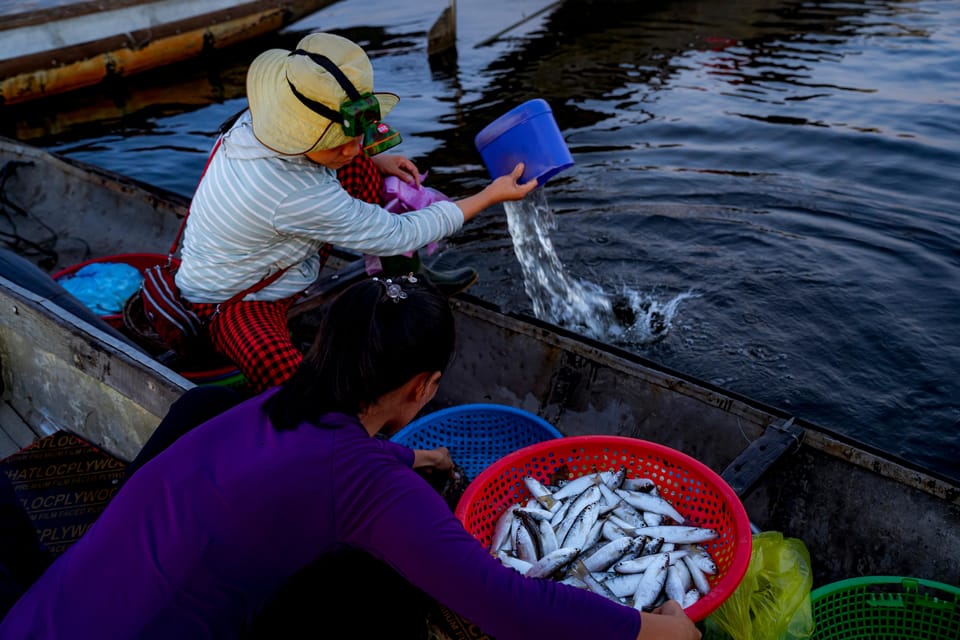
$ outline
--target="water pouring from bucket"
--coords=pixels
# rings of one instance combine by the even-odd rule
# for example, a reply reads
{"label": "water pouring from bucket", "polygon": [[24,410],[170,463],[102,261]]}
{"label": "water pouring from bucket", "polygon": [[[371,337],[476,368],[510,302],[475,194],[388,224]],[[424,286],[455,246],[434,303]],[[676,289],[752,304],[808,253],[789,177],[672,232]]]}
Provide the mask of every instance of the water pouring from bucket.
{"label": "water pouring from bucket", "polygon": [[493,179],[511,172],[520,161],[525,167],[520,183],[536,178],[539,185],[521,201],[503,203],[515,254],[520,264],[526,293],[531,300],[535,317],[584,334],[599,340],[620,344],[643,344],[658,340],[667,333],[680,301],[696,294],[688,293],[680,294],[665,303],[627,288],[621,293],[611,296],[594,283],[577,279],[567,273],[555,251],[549,233],[556,223],[542,187],[550,178],[575,164],[547,103],[541,99],[534,99],[518,106],[485,127],[475,138],[475,145]]}

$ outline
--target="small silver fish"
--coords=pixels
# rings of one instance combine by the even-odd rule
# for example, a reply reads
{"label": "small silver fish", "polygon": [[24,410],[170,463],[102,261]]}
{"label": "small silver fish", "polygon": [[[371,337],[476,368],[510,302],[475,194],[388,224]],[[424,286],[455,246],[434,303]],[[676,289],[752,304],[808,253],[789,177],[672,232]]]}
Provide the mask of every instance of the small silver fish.
{"label": "small silver fish", "polygon": [[505,541],[509,539],[512,524],[515,512],[520,506],[514,503],[503,512],[499,517],[495,525],[494,531],[490,546],[491,550],[494,554],[501,549]]}
{"label": "small silver fish", "polygon": [[548,555],[559,548],[559,542],[557,538],[556,533],[548,520],[540,520],[538,523],[541,542],[541,547],[543,555]]}
{"label": "small silver fish", "polygon": [[514,538],[514,548],[516,552],[516,557],[532,564],[536,562],[540,556],[538,547],[539,535],[539,531],[533,532],[518,518],[520,525],[516,528],[516,532]]}
{"label": "small silver fish", "polygon": [[[575,499],[567,511],[565,516],[556,529],[558,539],[561,540],[562,546],[573,546],[563,543],[569,531],[577,521],[580,515],[588,505],[595,504],[599,502],[601,495],[599,487],[593,486],[582,493]],[[588,525],[588,531],[593,522]]]}
{"label": "small silver fish", "polygon": [[639,610],[648,611],[652,609],[663,588],[667,575],[668,559],[666,555],[662,555],[656,562],[652,564],[645,570],[634,594],[634,598],[633,607]]}
{"label": "small silver fish", "polygon": [[517,571],[522,574],[526,574],[533,565],[530,563],[515,557],[509,553],[503,552],[499,552],[497,556],[501,563]]}
{"label": "small silver fish", "polygon": [[517,510],[523,512],[538,521],[542,521],[545,520],[549,522],[553,515],[552,512],[545,509],[534,507],[521,507]]}
{"label": "small silver fish", "polygon": [[642,571],[637,573],[619,574],[609,577],[603,581],[603,584],[615,595],[619,598],[632,598],[636,592],[639,584],[644,575]]}
{"label": "small silver fish", "polygon": [[[592,528],[596,524],[599,510],[599,502],[595,502],[587,504],[577,517],[561,541],[561,546],[566,547],[571,547],[584,548]],[[560,539],[560,532],[558,531],[558,539]]]}
{"label": "small silver fish", "polygon": [[667,569],[667,574],[664,586],[665,593],[668,598],[676,601],[682,604],[686,591],[683,575],[677,567],[685,565],[682,561],[674,564],[668,564]]}
{"label": "small silver fish", "polygon": [[706,550],[699,546],[692,544],[684,546],[688,549],[691,560],[707,575],[714,575],[718,572],[718,568],[715,562]]}
{"label": "small silver fish", "polygon": [[601,476],[606,487],[612,490],[621,488],[626,479],[627,469],[626,467],[621,467],[614,471],[606,471],[601,473]]}
{"label": "small silver fish", "polygon": [[526,573],[527,577],[536,578],[547,577],[575,559],[580,552],[580,549],[575,547],[557,549],[538,560]]}
{"label": "small silver fish", "polygon": [[579,476],[556,487],[548,486],[530,476],[523,479],[531,497],[509,508],[498,518],[489,550],[505,565],[532,577],[553,579],[593,591],[610,599],[643,611],[650,611],[669,599],[678,601],[685,607],[710,591],[708,576],[716,574],[717,567],[704,543],[719,537],[716,530],[684,522],[683,516],[658,492],[651,479],[628,479],[624,468]]}
{"label": "small silver fish", "polygon": [[628,536],[623,536],[602,546],[587,558],[584,558],[583,563],[588,570],[593,572],[600,571],[605,571],[622,559],[625,554],[634,544],[634,539]]}
{"label": "small silver fish", "polygon": [[551,492],[548,488],[535,478],[531,476],[526,476],[523,480],[526,487],[533,497],[543,506],[547,509],[552,511],[558,501],[553,496]]}
{"label": "small silver fish", "polygon": [[650,511],[664,515],[671,518],[678,523],[683,523],[685,519],[682,514],[665,499],[655,495],[638,491],[630,491],[619,489],[615,492],[632,506],[642,511]]}
{"label": "small silver fish", "polygon": [[580,495],[584,491],[591,487],[596,485],[601,481],[597,473],[581,476],[566,483],[562,487],[552,494],[556,500],[562,500]]}
{"label": "small silver fish", "polygon": [[621,599],[609,589],[605,583],[599,580],[585,567],[581,561],[576,560],[572,568],[572,574],[581,580],[586,586],[591,591],[614,601],[618,601]]}
{"label": "small silver fish", "polygon": [[656,490],[656,484],[651,478],[639,477],[637,478],[626,478],[624,479],[620,488],[630,491],[637,491],[649,493]]}
{"label": "small silver fish", "polygon": [[679,544],[701,543],[710,541],[718,537],[717,531],[709,528],[681,525],[662,525],[654,527],[647,527],[642,531],[643,535],[653,537],[662,538],[664,542]]}
{"label": "small silver fish", "polygon": [[684,609],[688,608],[698,601],[701,596],[700,592],[696,588],[692,588],[686,592],[683,599],[681,603]]}
{"label": "small silver fish", "polygon": [[680,560],[686,552],[670,552],[642,555],[632,559],[625,559],[613,564],[612,568],[615,572],[624,574],[635,573],[641,573],[647,570],[651,565],[656,563],[664,558],[669,565]]}
{"label": "small silver fish", "polygon": [[706,576],[692,559],[688,556],[683,557],[683,561],[686,565],[690,573],[694,585],[701,595],[701,596],[709,593],[711,589]]}

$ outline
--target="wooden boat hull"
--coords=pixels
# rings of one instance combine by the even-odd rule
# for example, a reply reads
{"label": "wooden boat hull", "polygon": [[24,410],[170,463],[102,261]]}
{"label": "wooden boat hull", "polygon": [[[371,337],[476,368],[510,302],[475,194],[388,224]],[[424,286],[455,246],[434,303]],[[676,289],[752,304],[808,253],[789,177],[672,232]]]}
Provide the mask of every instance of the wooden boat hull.
{"label": "wooden boat hull", "polygon": [[127,461],[134,457],[171,405],[192,383],[136,349],[6,278],[0,277],[0,363],[3,388],[0,412],[4,434],[21,448],[60,429],[69,431]]}
{"label": "wooden boat hull", "polygon": [[[737,489],[753,523],[763,530],[775,530],[804,541],[810,550],[816,585],[861,575],[899,575],[925,578],[960,585],[960,487],[955,483],[929,475],[879,451],[872,450],[818,426],[797,419],[781,432],[791,416],[784,412],[627,353],[527,317],[505,314],[466,295],[453,300],[457,324],[457,349],[452,368],[446,373],[437,398],[443,406],[473,402],[494,402],[519,407],[542,416],[566,435],[613,434],[645,439],[677,449],[709,465]],[[779,445],[785,447],[782,457],[765,461],[763,452]],[[762,473],[756,481],[744,483],[752,468]]]}
{"label": "wooden boat hull", "polygon": [[155,0],[148,2],[110,0],[106,2],[77,2],[24,13],[0,16],[0,49],[6,54],[0,65],[0,104],[15,104],[98,84],[111,76],[126,76],[196,57],[206,51],[219,49],[275,31],[330,4],[336,0],[270,0],[242,3],[226,0]]}
{"label": "wooden boat hull", "polygon": [[135,252],[166,253],[187,210],[188,199],[171,192],[153,188],[131,179],[48,153],[38,148],[3,138],[0,142],[0,194],[8,204],[23,210],[20,215],[15,214],[0,222],[0,229],[10,240],[18,244],[27,257],[51,273],[91,258],[126,253],[128,248],[136,246]]}
{"label": "wooden boat hull", "polygon": [[[960,585],[960,487],[954,480],[930,474],[884,452],[874,450],[814,424],[793,418],[787,413],[632,354],[577,335],[529,317],[506,313],[466,294],[452,299],[457,325],[457,351],[431,409],[467,403],[494,402],[518,407],[544,417],[566,435],[613,434],[652,440],[691,455],[719,473],[738,491],[755,526],[803,540],[811,552],[815,586],[860,575],[903,575]],[[161,192],[111,174],[36,151],[26,155],[22,145],[0,140],[0,164],[13,151],[35,163],[4,189],[7,197],[23,203],[37,187],[30,176],[49,181],[57,171],[64,186],[61,206],[37,199],[38,214],[64,235],[83,234],[83,229],[69,230],[71,219],[63,209],[79,209],[99,190],[108,191],[114,214],[125,218],[167,216],[178,222],[182,203],[165,200]],[[35,342],[67,363],[74,362],[114,383],[114,373],[104,372],[99,349],[116,349],[89,335],[80,342],[68,336],[30,334],[16,314],[4,310],[0,330],[22,336],[11,342],[25,354]],[[128,458],[168,400],[168,394],[152,404],[121,452]],[[7,347],[0,345],[6,394],[20,395],[31,385],[42,385],[43,373],[38,365],[34,382],[8,382]],[[175,231],[176,222],[155,224],[149,247],[168,245]],[[307,342],[319,315],[309,309],[295,319],[298,334]],[[153,383],[141,378],[141,386],[154,385],[172,394],[177,389],[158,372],[140,371],[143,376],[158,376]],[[112,449],[123,439],[117,434],[90,434],[94,441]],[[121,246],[110,239],[109,252],[137,252],[146,248],[138,244]],[[90,385],[87,407],[97,405],[95,385]],[[0,296],[0,308],[20,304],[6,295]],[[355,256],[343,251],[333,265],[340,266]],[[66,208],[73,193],[84,199]],[[53,402],[57,394],[51,387],[46,399]],[[86,429],[81,421],[73,429]]]}

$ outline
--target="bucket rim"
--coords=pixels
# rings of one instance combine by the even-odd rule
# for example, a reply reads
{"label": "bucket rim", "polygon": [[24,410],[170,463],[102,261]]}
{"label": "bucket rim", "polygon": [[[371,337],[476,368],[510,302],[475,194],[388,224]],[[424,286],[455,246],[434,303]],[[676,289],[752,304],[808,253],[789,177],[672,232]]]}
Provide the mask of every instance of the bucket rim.
{"label": "bucket rim", "polygon": [[[552,110],[548,103],[542,98],[536,98],[527,101],[513,108],[490,123],[477,134],[474,139],[475,148],[480,152],[511,129],[532,119],[547,114],[552,114]],[[531,107],[538,107],[539,111],[533,112]]]}

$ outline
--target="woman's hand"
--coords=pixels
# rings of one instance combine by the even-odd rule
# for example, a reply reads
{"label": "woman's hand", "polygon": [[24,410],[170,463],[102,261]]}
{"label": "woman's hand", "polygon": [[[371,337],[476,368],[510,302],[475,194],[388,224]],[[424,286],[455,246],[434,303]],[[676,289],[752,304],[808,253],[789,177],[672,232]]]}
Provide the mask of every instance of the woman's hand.
{"label": "woman's hand", "polygon": [[415,469],[420,469],[432,471],[450,471],[453,467],[453,462],[448,449],[445,447],[440,447],[430,450],[414,450],[415,457],[413,467]]}
{"label": "woman's hand", "polygon": [[681,605],[674,600],[669,600],[660,607],[656,608],[650,613],[641,613],[641,629],[636,640],[700,640],[702,635],[693,622],[685,613]]}
{"label": "woman's hand", "polygon": [[421,185],[421,176],[415,164],[405,156],[394,154],[379,154],[371,157],[372,161],[383,176],[395,176],[407,183],[412,184],[418,187]]}

